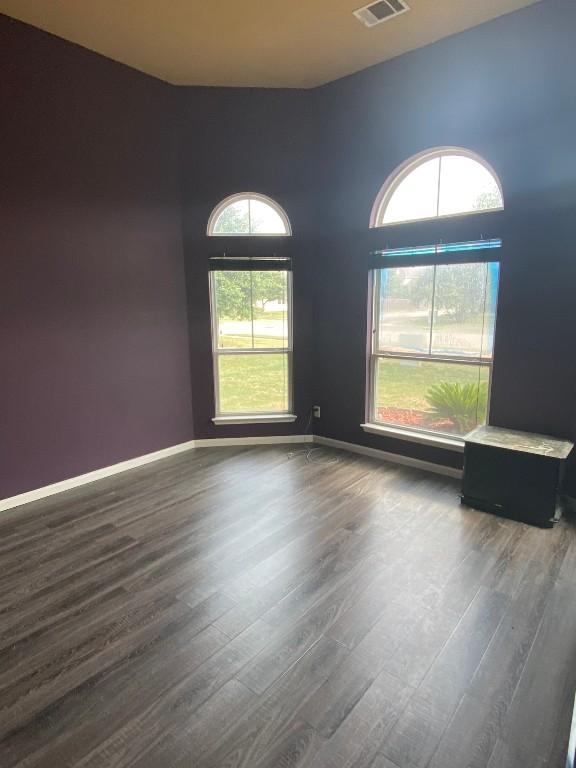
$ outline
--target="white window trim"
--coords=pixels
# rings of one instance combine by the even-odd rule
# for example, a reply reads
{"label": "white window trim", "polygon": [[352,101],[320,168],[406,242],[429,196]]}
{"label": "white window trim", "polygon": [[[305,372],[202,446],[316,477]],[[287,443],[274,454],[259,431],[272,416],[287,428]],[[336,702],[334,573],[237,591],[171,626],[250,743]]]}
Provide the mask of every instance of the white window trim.
{"label": "white window trim", "polygon": [[[215,407],[216,413],[212,420],[215,425],[287,422],[295,421],[297,417],[293,412],[293,323],[292,319],[293,301],[292,274],[291,270],[278,269],[287,272],[287,286],[288,320],[287,326],[288,336],[287,347],[246,349],[244,348],[222,349],[218,347],[218,324],[214,274],[218,271],[227,271],[225,269],[210,271],[209,276],[213,368]],[[221,412],[220,406],[219,367],[218,363],[220,355],[249,355],[252,354],[286,354],[288,363],[288,406],[286,411],[268,413],[258,412]]]}
{"label": "white window trim", "polygon": [[276,414],[251,415],[227,416],[215,416],[212,420],[215,425],[254,424],[281,423],[291,423],[296,421],[298,415],[292,414]]}
{"label": "white window trim", "polygon": [[391,359],[412,359],[453,364],[475,365],[487,368],[489,372],[488,383],[488,395],[486,417],[486,425],[490,423],[491,396],[493,364],[493,355],[489,358],[420,355],[416,354],[383,352],[379,351],[378,330],[378,299],[380,291],[380,269],[374,269],[371,288],[370,341],[368,368],[369,381],[367,389],[366,422],[360,425],[364,431],[397,438],[411,442],[416,442],[459,451],[464,451],[464,437],[417,429],[405,428],[394,424],[378,421],[375,414],[375,399],[377,362],[380,358]]}
{"label": "white window trim", "polygon": [[387,437],[393,437],[404,441],[429,445],[454,451],[460,452],[464,452],[464,438],[448,437],[444,438],[437,434],[428,433],[424,431],[415,431],[398,427],[387,426],[383,424],[375,423],[365,423],[360,425],[365,432]]}
{"label": "white window trim", "polygon": [[[447,146],[426,150],[413,156],[400,165],[390,174],[381,188],[374,202],[370,217],[370,228],[383,228],[409,224],[417,222],[455,218],[496,212],[504,210],[504,196],[501,182],[498,175],[494,169],[483,157],[472,151],[461,147],[454,147]],[[421,164],[440,156],[455,155],[466,157],[479,163],[491,174],[498,187],[503,205],[493,208],[445,214],[439,214],[428,217],[407,219],[402,221],[388,222],[384,223],[382,219],[387,206],[396,190],[406,177]]]}
{"label": "white window trim", "polygon": [[[241,192],[229,196],[220,202],[213,210],[209,218],[207,226],[207,235],[211,237],[289,237],[293,234],[289,218],[286,212],[276,201],[269,197],[260,193],[252,192]],[[259,201],[268,205],[279,215],[283,222],[286,231],[283,233],[219,233],[214,231],[218,219],[223,211],[230,205],[247,199],[251,199]]]}

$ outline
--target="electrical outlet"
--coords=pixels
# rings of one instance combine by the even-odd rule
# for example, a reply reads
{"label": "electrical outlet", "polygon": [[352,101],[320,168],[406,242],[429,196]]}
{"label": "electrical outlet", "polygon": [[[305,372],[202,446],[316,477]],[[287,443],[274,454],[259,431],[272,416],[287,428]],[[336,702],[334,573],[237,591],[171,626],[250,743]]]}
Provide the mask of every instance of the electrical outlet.
{"label": "electrical outlet", "polygon": [[313,414],[314,418],[320,418],[321,416],[321,410],[320,406],[315,405],[314,407],[313,405]]}

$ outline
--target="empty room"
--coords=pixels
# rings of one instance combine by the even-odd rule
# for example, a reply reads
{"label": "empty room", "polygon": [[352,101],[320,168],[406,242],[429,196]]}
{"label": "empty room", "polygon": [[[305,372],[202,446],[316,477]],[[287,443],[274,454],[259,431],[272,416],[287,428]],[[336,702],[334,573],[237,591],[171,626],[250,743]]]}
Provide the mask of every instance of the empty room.
{"label": "empty room", "polygon": [[576,3],[572,0],[326,0],[207,2],[191,0],[0,0],[0,768],[576,768]]}

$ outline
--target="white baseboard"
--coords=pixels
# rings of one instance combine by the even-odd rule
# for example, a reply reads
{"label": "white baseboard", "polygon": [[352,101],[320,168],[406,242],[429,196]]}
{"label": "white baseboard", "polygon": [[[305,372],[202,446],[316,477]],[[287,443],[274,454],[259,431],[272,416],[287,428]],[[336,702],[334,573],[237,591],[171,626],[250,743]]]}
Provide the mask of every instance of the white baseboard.
{"label": "white baseboard", "polygon": [[224,438],[196,439],[194,446],[198,448],[213,447],[240,446],[272,445],[279,444],[308,443],[314,443],[314,435],[287,435],[285,436],[240,437]]}
{"label": "white baseboard", "polygon": [[277,436],[219,438],[194,440],[125,461],[11,497],[0,500],[0,512],[38,500],[84,485],[196,448],[239,446],[274,445],[302,443],[314,443],[368,456],[374,458],[460,479],[463,471],[457,469],[401,455],[321,436],[305,435]]}
{"label": "white baseboard", "polygon": [[130,470],[189,450],[195,447],[194,441],[189,441],[184,443],[141,456],[71,478],[8,498],[0,500],[0,511],[4,511],[24,504],[44,498]]}
{"label": "white baseboard", "polygon": [[193,449],[199,447],[220,447],[227,446],[306,443],[313,442],[313,435],[290,435],[286,436],[276,436],[236,438],[222,438],[193,440],[96,470],[46,486],[0,500],[0,512],[51,496],[84,485]]}
{"label": "white baseboard", "polygon": [[331,438],[320,436],[314,436],[315,443],[367,456],[385,461],[431,472],[459,479],[462,477],[462,470],[402,455],[368,447]]}
{"label": "white baseboard", "polygon": [[566,764],[566,768],[576,768],[576,702],[575,702],[572,719],[570,735],[569,739],[568,754]]}

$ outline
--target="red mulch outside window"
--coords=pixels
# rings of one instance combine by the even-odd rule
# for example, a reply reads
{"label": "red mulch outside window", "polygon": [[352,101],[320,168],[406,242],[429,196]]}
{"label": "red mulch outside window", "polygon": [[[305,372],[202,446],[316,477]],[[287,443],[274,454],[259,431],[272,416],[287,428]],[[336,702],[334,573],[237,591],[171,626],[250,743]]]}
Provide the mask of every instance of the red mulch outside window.
{"label": "red mulch outside window", "polygon": [[448,419],[442,419],[430,420],[430,414],[425,412],[408,409],[404,409],[392,407],[381,407],[377,409],[377,417],[378,421],[384,422],[400,426],[423,428],[430,430],[446,432],[457,432],[453,423]]}

